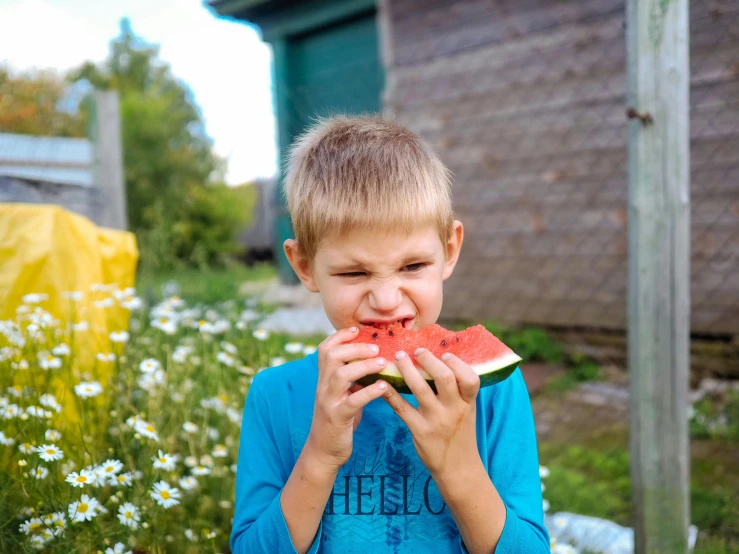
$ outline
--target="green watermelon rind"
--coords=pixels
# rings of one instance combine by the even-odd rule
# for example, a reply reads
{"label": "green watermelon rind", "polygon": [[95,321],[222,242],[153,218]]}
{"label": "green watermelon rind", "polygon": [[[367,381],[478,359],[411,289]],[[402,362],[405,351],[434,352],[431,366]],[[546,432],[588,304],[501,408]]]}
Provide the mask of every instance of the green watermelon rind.
{"label": "green watermelon rind", "polygon": [[[521,357],[511,351],[499,357],[480,364],[471,365],[480,378],[480,384],[481,388],[499,383],[511,376],[522,361]],[[380,379],[384,380],[394,387],[400,393],[411,394],[412,392],[405,382],[397,366],[391,362],[381,372],[360,378],[357,382],[364,386],[368,386]],[[434,381],[422,369],[422,374],[432,390],[436,392]]]}

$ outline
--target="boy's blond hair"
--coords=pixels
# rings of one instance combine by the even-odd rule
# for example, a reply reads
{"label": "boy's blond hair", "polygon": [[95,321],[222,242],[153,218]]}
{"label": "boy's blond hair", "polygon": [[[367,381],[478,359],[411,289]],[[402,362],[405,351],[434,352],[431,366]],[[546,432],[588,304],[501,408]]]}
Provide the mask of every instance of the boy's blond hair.
{"label": "boy's blond hair", "polygon": [[303,255],[312,263],[321,240],[331,233],[343,234],[356,230],[402,230],[408,233],[428,223],[437,229],[444,245],[452,233],[454,217],[452,206],[450,173],[427,144],[417,135],[402,125],[379,115],[341,116],[321,118],[292,144],[287,162],[284,190],[297,241]]}

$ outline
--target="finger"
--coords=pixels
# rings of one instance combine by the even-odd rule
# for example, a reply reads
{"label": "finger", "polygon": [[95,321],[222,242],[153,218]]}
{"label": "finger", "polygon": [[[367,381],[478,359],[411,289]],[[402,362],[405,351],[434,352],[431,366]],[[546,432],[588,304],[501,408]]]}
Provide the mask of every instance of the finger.
{"label": "finger", "polygon": [[438,395],[440,401],[445,404],[451,402],[460,397],[460,391],[458,385],[457,377],[454,371],[427,349],[423,348],[418,348],[414,353],[414,357],[423,368],[433,379]]}
{"label": "finger", "polygon": [[392,386],[388,384],[387,389],[383,397],[395,412],[408,427],[411,432],[413,433],[420,428],[423,422],[423,418],[416,408],[412,405],[395,390]]}
{"label": "finger", "polygon": [[418,401],[420,406],[432,407],[438,401],[433,391],[405,351],[398,351],[395,356],[395,363],[409,388]]}
{"label": "finger", "polygon": [[474,401],[480,389],[480,378],[470,365],[461,360],[450,352],[442,354],[442,362],[446,364],[455,374],[460,394],[465,402],[470,403]]}
{"label": "finger", "polygon": [[351,417],[370,402],[382,396],[386,391],[389,385],[384,380],[379,380],[371,385],[362,388],[346,397],[342,404],[342,410],[347,418]]}
{"label": "finger", "polygon": [[334,373],[329,380],[329,388],[333,394],[342,393],[347,391],[353,386],[353,382],[358,380],[363,377],[376,373],[384,369],[386,362],[384,358],[379,357],[355,362],[339,367]]}

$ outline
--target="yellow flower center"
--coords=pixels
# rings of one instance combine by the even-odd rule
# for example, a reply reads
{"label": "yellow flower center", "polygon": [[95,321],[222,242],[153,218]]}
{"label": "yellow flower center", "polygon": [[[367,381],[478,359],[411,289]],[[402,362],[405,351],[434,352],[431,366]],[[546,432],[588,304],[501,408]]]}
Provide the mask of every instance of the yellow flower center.
{"label": "yellow flower center", "polygon": [[160,323],[165,324],[163,323],[167,323],[168,319],[164,317],[163,317],[159,319]]}
{"label": "yellow flower center", "polygon": [[126,476],[121,475],[117,477],[118,481],[120,482],[124,482],[126,478],[124,477]]}
{"label": "yellow flower center", "polygon": [[47,357],[47,361],[53,361],[54,357],[50,355],[48,356]]}
{"label": "yellow flower center", "polygon": [[34,522],[29,525],[29,531],[36,532],[41,526],[41,524]]}
{"label": "yellow flower center", "polygon": [[146,428],[147,431],[152,432],[154,431],[154,427],[151,425],[147,425]]}
{"label": "yellow flower center", "polygon": [[55,522],[58,527],[60,527],[60,528],[64,526],[64,522],[62,520],[58,520]]}
{"label": "yellow flower center", "polygon": [[165,458],[159,458],[159,461],[162,463],[166,463],[167,461],[167,459]]}
{"label": "yellow flower center", "polygon": [[87,481],[87,478],[84,476],[81,475],[76,478],[77,483],[78,482],[83,483]]}
{"label": "yellow flower center", "polygon": [[198,323],[199,326],[203,326],[206,322],[205,320],[200,320]]}
{"label": "yellow flower center", "polygon": [[128,511],[126,513],[125,511],[125,516],[127,519],[131,519],[132,517],[132,512]]}
{"label": "yellow flower center", "polygon": [[53,455],[57,452],[53,449],[47,449],[46,452],[48,454]]}
{"label": "yellow flower center", "polygon": [[113,471],[113,467],[111,466],[109,466],[105,468],[105,472],[108,473]]}
{"label": "yellow flower center", "polygon": [[163,499],[165,499],[165,500],[170,498],[170,495],[168,491],[164,490],[163,489],[160,494]]}
{"label": "yellow flower center", "polygon": [[87,512],[89,507],[87,504],[81,503],[83,504],[79,504],[78,508],[78,512],[83,513]]}

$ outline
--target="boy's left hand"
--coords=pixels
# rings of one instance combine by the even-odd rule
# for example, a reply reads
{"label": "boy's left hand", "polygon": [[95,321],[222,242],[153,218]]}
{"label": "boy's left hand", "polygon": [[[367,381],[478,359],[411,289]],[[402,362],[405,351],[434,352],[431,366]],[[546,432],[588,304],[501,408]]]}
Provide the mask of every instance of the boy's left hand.
{"label": "boy's left hand", "polygon": [[463,476],[466,468],[474,468],[481,463],[476,440],[476,397],[480,387],[479,377],[470,366],[452,354],[445,354],[443,361],[424,348],[414,352],[415,359],[433,379],[438,395],[434,392],[405,352],[396,353],[395,361],[406,383],[418,401],[419,407],[414,409],[391,385],[383,397],[406,424],[411,432],[414,444],[420,459],[437,483],[455,474]]}

